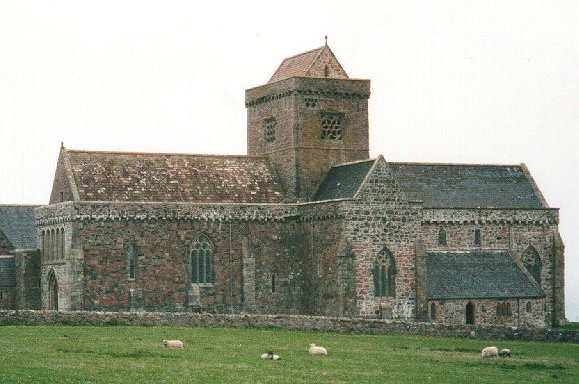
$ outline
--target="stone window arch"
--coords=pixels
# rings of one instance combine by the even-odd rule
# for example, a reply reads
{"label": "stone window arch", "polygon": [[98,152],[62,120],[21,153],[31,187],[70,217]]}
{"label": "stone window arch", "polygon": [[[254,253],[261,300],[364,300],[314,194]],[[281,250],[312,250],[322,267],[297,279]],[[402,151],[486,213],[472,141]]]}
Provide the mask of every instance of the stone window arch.
{"label": "stone window arch", "polygon": [[47,241],[45,232],[44,229],[41,233],[40,238],[41,236],[41,249],[42,259],[46,260],[46,243]]}
{"label": "stone window arch", "polygon": [[535,280],[539,284],[541,284],[541,273],[542,265],[540,257],[538,253],[535,248],[531,245],[524,251],[521,257],[521,261],[527,270]]}
{"label": "stone window arch", "polygon": [[471,325],[475,323],[475,319],[474,314],[475,307],[473,303],[472,302],[468,302],[465,309],[465,322],[468,326],[469,323]]}
{"label": "stone window arch", "polygon": [[59,250],[61,259],[64,259],[65,255],[65,228],[61,228],[60,235],[60,248]]}
{"label": "stone window arch", "polygon": [[378,255],[375,261],[373,270],[374,294],[377,297],[395,297],[395,282],[396,270],[394,257],[388,249],[384,248]]}
{"label": "stone window arch", "polygon": [[438,244],[444,246],[448,245],[447,244],[447,239],[446,230],[442,227],[440,227],[438,233]]}
{"label": "stone window arch", "polygon": [[55,259],[58,260],[61,258],[61,240],[62,242],[61,235],[61,229],[59,228],[57,228],[55,234]]}
{"label": "stone window arch", "polygon": [[190,255],[191,257],[191,282],[195,284],[204,283],[213,283],[214,281],[213,265],[214,259],[214,247],[213,243],[208,236],[201,234],[193,243]]}

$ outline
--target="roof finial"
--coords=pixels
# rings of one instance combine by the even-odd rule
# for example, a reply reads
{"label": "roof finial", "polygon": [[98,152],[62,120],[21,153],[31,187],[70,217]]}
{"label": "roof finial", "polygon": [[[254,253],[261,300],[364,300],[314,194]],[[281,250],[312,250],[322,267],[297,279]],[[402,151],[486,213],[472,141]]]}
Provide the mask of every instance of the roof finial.
{"label": "roof finial", "polygon": [[61,149],[64,148],[64,145],[62,140],[61,143]]}
{"label": "roof finial", "polygon": [[327,46],[328,45],[327,40],[328,40],[328,36],[326,34],[325,36],[325,45]]}

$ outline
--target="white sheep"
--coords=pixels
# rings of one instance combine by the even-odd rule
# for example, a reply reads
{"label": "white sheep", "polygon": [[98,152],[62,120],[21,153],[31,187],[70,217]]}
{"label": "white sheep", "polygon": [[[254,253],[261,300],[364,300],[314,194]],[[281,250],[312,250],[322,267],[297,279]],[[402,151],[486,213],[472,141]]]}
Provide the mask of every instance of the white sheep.
{"label": "white sheep", "polygon": [[511,356],[511,352],[510,349],[501,349],[499,353],[499,356],[503,358],[509,357]]}
{"label": "white sheep", "polygon": [[270,352],[262,354],[261,357],[261,359],[277,360],[281,360],[281,358],[279,355],[273,354],[273,353],[271,350]]}
{"label": "white sheep", "polygon": [[180,340],[163,340],[163,346],[166,348],[175,349],[179,349],[183,348],[183,342]]}
{"label": "white sheep", "polygon": [[317,346],[313,343],[310,344],[309,352],[310,354],[315,355],[326,355],[328,354],[326,348]]}
{"label": "white sheep", "polygon": [[497,347],[493,346],[491,346],[483,349],[481,353],[481,358],[485,359],[486,358],[496,358],[498,355],[498,351]]}

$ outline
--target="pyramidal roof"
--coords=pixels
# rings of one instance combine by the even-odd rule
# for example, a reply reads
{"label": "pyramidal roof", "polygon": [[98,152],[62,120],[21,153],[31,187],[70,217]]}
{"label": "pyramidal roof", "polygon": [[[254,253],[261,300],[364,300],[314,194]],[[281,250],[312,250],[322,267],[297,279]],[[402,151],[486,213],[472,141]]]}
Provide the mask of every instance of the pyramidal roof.
{"label": "pyramidal roof", "polygon": [[286,58],[282,62],[268,82],[272,83],[289,78],[295,77],[330,78],[337,79],[347,79],[349,78],[345,71],[329,47],[326,42],[324,46]]}

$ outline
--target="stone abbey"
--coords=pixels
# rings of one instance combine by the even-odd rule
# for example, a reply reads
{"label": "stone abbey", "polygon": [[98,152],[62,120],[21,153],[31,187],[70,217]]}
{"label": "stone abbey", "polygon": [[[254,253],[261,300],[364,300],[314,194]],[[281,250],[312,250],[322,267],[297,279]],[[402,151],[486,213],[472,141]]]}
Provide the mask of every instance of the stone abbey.
{"label": "stone abbey", "polygon": [[[558,231],[558,209],[549,207],[525,165],[438,164],[389,162],[382,156],[369,159],[368,110],[370,80],[350,79],[328,45],[284,59],[267,84],[246,90],[247,126],[247,156],[102,152],[61,148],[49,204],[37,207],[0,206],[0,307],[112,311],[205,311],[227,313],[295,314],[379,318],[459,324],[497,324],[534,327],[554,327],[564,320],[564,247]],[[29,237],[21,245],[13,244],[25,235]]]}

